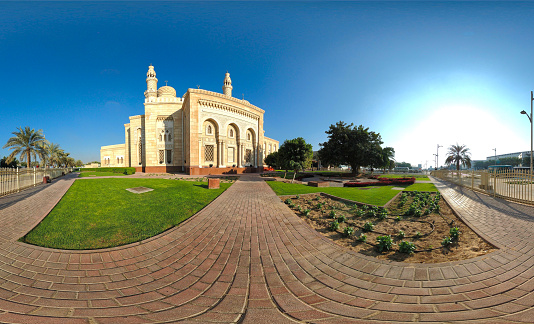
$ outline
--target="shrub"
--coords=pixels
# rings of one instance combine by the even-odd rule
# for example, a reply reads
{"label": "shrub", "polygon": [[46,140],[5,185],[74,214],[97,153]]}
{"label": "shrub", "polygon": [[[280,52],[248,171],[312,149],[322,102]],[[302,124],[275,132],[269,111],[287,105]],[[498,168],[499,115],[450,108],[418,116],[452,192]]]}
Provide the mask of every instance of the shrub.
{"label": "shrub", "polygon": [[312,211],[309,209],[305,209],[303,212],[305,216],[309,216],[309,213]]}
{"label": "shrub", "polygon": [[458,241],[460,232],[458,227],[452,227],[454,228],[450,228],[450,237],[452,241]]}
{"label": "shrub", "polygon": [[333,210],[332,210],[329,215],[331,218],[335,218],[336,216],[336,212]]}
{"label": "shrub", "polygon": [[378,236],[377,239],[377,247],[379,251],[379,252],[388,251],[391,249],[393,243],[390,235],[386,235],[382,236]]}
{"label": "shrub", "polygon": [[363,230],[367,232],[369,232],[373,231],[374,225],[372,222],[366,222],[363,227]]}
{"label": "shrub", "polygon": [[401,230],[399,230],[399,234],[398,232],[397,237],[401,239],[405,237],[405,232]]}
{"label": "shrub", "polygon": [[292,201],[290,198],[287,198],[284,202],[289,205],[293,202]]}
{"label": "shrub", "polygon": [[354,228],[352,227],[345,227],[344,230],[344,236],[349,237],[351,237],[354,233]]}
{"label": "shrub", "polygon": [[343,215],[342,215],[338,217],[337,220],[339,223],[342,223],[346,221],[346,217]]}
{"label": "shrub", "polygon": [[386,219],[388,214],[386,209],[382,209],[378,212],[377,217],[381,220],[382,220]]}
{"label": "shrub", "polygon": [[446,237],[442,240],[441,245],[445,247],[445,246],[449,246],[452,242],[450,237]]}
{"label": "shrub", "polygon": [[356,216],[361,217],[363,217],[365,215],[365,211],[360,209],[361,210],[357,210],[356,212]]}
{"label": "shrub", "polygon": [[337,231],[339,228],[339,222],[338,222],[334,220],[334,221],[331,222],[329,228],[332,231]]}
{"label": "shrub", "polygon": [[414,243],[405,241],[402,241],[399,245],[399,251],[402,253],[413,254],[416,249],[416,247]]}
{"label": "shrub", "polygon": [[367,236],[366,235],[362,233],[357,239],[359,242],[366,242],[367,238]]}

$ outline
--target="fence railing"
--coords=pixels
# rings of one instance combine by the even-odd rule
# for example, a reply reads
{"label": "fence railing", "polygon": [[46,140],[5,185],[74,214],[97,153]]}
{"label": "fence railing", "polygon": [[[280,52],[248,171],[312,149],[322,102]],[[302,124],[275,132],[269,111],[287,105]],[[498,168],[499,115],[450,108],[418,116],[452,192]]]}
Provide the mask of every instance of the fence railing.
{"label": "fence railing", "polygon": [[438,170],[432,171],[431,175],[439,179],[445,180],[470,189],[483,192],[494,196],[529,204],[534,204],[534,175],[528,170],[506,170],[484,171],[463,171]]}
{"label": "fence railing", "polygon": [[6,195],[12,193],[43,183],[43,177],[47,176],[53,179],[70,172],[72,172],[73,168],[0,168],[0,196]]}

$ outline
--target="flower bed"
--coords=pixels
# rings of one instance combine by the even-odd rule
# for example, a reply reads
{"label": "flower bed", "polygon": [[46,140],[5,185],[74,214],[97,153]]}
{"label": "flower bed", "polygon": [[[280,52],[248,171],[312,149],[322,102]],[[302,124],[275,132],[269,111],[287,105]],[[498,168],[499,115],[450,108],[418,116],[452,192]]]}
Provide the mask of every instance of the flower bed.
{"label": "flower bed", "polygon": [[387,178],[381,177],[383,178],[378,178],[378,182],[348,182],[344,183],[344,187],[359,187],[374,186],[397,185],[410,185],[415,183],[415,177],[397,178]]}

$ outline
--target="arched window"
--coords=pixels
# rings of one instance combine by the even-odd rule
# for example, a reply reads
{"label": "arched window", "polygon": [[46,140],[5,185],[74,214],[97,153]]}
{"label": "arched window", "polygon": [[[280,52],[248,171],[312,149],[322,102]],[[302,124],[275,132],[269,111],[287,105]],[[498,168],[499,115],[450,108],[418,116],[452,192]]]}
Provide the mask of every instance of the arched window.
{"label": "arched window", "polygon": [[250,141],[251,139],[251,134],[249,133],[247,133],[247,140]]}
{"label": "arched window", "polygon": [[211,125],[208,125],[207,128],[206,133],[207,135],[211,135],[213,134],[213,130]]}
{"label": "arched window", "polygon": [[231,138],[235,137],[234,136],[234,134],[233,129],[230,129],[229,136]]}

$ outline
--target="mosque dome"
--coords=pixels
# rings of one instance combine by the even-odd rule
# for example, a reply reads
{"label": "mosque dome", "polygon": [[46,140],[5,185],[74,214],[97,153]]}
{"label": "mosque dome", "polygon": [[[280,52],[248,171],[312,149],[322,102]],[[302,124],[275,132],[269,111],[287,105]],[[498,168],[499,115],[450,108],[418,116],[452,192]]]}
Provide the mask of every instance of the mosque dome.
{"label": "mosque dome", "polygon": [[161,86],[157,91],[157,96],[160,97],[176,97],[176,91],[173,87],[167,86]]}

